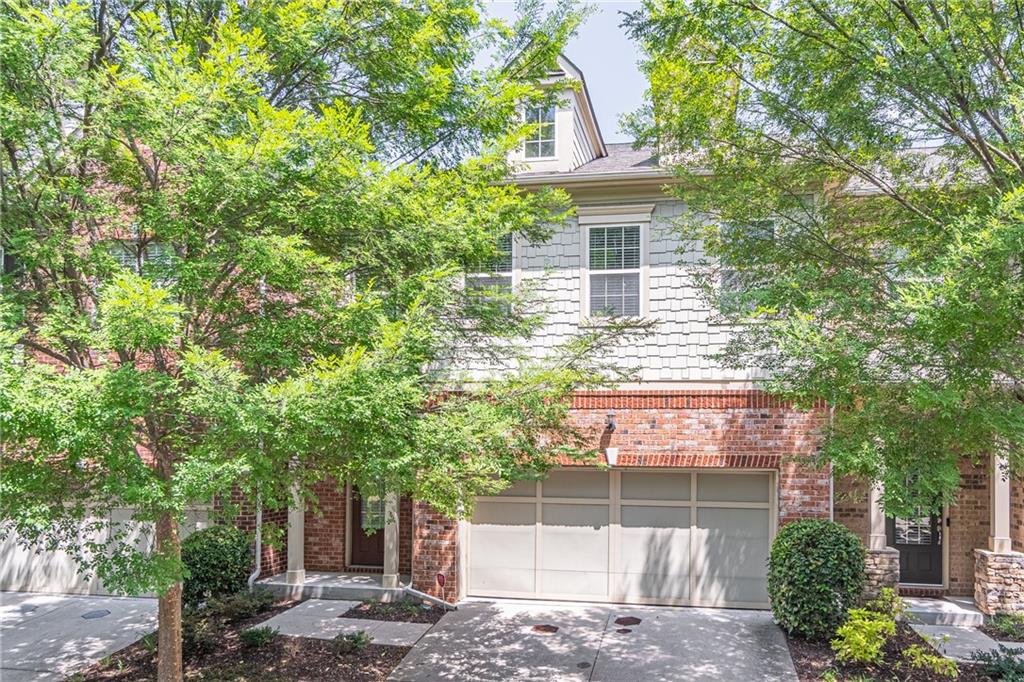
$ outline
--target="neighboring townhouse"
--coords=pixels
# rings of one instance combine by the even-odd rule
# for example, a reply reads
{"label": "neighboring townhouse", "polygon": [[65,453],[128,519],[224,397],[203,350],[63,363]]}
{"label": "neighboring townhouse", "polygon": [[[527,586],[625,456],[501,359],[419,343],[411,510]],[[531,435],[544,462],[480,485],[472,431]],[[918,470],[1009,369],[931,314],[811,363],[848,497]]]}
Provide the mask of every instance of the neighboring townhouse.
{"label": "neighboring townhouse", "polygon": [[802,518],[834,518],[857,532],[869,548],[869,582],[872,588],[901,581],[905,591],[929,595],[975,595],[984,610],[1024,606],[1024,554],[1024,515],[1021,483],[990,475],[994,463],[966,469],[959,501],[938,517],[887,520],[876,503],[878,491],[857,490],[812,463],[829,408],[800,411],[760,391],[753,373],[722,368],[711,357],[730,337],[695,289],[686,269],[700,259],[699,245],[681,242],[670,224],[684,207],[664,190],[674,180],[650,150],[603,142],[581,72],[565,58],[550,82],[577,79],[582,87],[564,91],[561,105],[527,111],[527,119],[540,125],[517,156],[524,170],[513,179],[524,189],[557,186],[570,192],[577,212],[543,244],[511,239],[497,272],[483,273],[488,285],[520,286],[529,281],[548,302],[550,318],[535,343],[541,353],[608,313],[654,319],[659,325],[648,339],[621,350],[621,363],[636,372],[636,381],[613,390],[578,393],[573,400],[573,419],[590,433],[606,467],[563,467],[540,482],[520,482],[497,496],[479,499],[471,520],[444,519],[424,505],[408,500],[361,498],[348,485],[325,482],[318,487],[322,515],[290,513],[288,582],[301,582],[305,571],[383,571],[384,586],[410,575],[413,587],[453,600],[462,597],[512,597],[661,604],[766,607],[766,558],[778,526]]}

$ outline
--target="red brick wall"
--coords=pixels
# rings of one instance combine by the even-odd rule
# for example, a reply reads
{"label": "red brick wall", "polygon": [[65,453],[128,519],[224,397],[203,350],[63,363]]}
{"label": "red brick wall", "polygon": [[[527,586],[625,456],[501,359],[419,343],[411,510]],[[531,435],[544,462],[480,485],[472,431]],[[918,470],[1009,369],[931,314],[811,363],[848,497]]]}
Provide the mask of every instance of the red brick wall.
{"label": "red brick wall", "polygon": [[[333,480],[326,480],[313,485],[320,513],[307,509],[305,516],[305,545],[304,562],[307,571],[321,571],[342,572],[348,570],[345,555],[345,535],[348,531],[348,506],[345,486],[336,484]],[[413,531],[412,524],[412,501],[404,497],[399,504],[399,573],[410,576],[412,568]],[[351,569],[363,571],[367,569]]]}
{"label": "red brick wall", "polygon": [[867,545],[870,532],[870,523],[868,511],[868,492],[863,485],[858,485],[853,479],[844,477],[836,480],[834,495],[834,520],[841,523],[853,532]]}
{"label": "red brick wall", "polygon": [[[281,543],[279,547],[274,547],[263,541],[261,554],[261,569],[260,578],[268,577],[285,571],[287,565],[286,532],[281,537]],[[251,505],[244,503],[237,489],[232,493],[231,500],[232,504],[239,505],[239,511],[234,520],[234,525],[247,533],[254,533],[256,526],[255,508]],[[270,510],[264,509],[262,520],[264,527],[269,525],[276,526],[286,531],[287,525],[287,510]]]}
{"label": "red brick wall", "polygon": [[975,558],[974,549],[987,548],[990,529],[990,507],[989,466],[984,463],[976,467],[966,462],[961,467],[961,484],[956,503],[949,508],[950,527],[946,528],[949,557],[949,593],[953,595],[974,595]]}
{"label": "red brick wall", "polygon": [[[460,597],[459,573],[458,532],[457,522],[440,515],[424,502],[416,502],[413,514],[413,550],[412,581],[415,588],[424,592],[453,601]],[[437,573],[444,574],[446,583],[443,594],[436,581]]]}

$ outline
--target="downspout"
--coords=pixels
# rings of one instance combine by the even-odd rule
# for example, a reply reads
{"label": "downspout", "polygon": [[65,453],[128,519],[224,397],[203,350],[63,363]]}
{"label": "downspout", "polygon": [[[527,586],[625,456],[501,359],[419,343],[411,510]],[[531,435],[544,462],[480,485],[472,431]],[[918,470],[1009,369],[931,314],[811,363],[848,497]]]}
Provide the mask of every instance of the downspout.
{"label": "downspout", "polygon": [[254,570],[248,578],[247,582],[249,590],[252,591],[255,583],[261,573],[262,567],[262,510],[261,497],[258,492],[256,497],[255,534],[255,553]]}
{"label": "downspout", "polygon": [[435,597],[427,593],[412,588],[411,583],[408,585],[400,585],[405,594],[413,596],[423,600],[428,601],[447,610],[457,610],[457,606],[440,598]]}

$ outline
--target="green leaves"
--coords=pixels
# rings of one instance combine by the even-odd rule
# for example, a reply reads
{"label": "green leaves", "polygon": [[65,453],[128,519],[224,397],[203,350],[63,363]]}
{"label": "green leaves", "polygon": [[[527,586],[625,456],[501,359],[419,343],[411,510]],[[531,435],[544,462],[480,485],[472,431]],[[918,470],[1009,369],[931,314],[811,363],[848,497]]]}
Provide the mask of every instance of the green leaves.
{"label": "green leaves", "polygon": [[[640,137],[657,141],[682,178],[677,190],[690,211],[677,224],[684,239],[701,241],[705,256],[692,273],[709,302],[734,329],[733,339],[719,360],[730,366],[767,370],[769,388],[804,405],[823,398],[836,408],[822,455],[839,472],[887,482],[886,511],[911,516],[955,499],[961,469],[985,462],[996,449],[1010,458],[1013,470],[1024,468],[1024,403],[1020,399],[1024,367],[1024,304],[1019,197],[1024,180],[1019,100],[1022,34],[1012,10],[1003,5],[790,1],[759,5],[721,0],[651,2],[627,22],[650,55],[651,106],[631,119]],[[722,229],[727,225],[754,226],[767,219],[775,224],[774,240],[756,240],[756,229]],[[743,287],[722,287],[727,278]]]}
{"label": "green leaves", "polygon": [[102,290],[100,304],[101,324],[112,348],[131,350],[143,349],[150,350],[171,344],[178,335],[180,327],[180,316],[185,310],[170,298],[169,292],[138,276],[130,273],[120,273]]}

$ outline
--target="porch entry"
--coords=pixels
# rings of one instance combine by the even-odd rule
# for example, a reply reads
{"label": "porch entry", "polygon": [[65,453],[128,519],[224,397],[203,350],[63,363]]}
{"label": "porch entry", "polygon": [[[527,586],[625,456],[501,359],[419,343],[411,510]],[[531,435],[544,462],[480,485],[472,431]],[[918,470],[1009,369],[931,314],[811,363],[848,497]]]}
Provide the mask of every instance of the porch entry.
{"label": "porch entry", "polygon": [[912,518],[887,517],[886,522],[886,529],[888,545],[898,550],[900,555],[900,582],[906,584],[939,585],[943,583],[942,567],[943,563],[943,552],[942,548],[943,536],[942,517],[935,515]]}
{"label": "porch entry", "polygon": [[385,501],[383,497],[372,495],[362,495],[354,485],[351,489],[351,510],[349,528],[351,540],[349,563],[354,566],[379,567],[384,565],[385,540],[384,536],[385,518]]}

